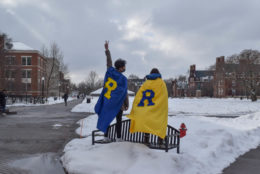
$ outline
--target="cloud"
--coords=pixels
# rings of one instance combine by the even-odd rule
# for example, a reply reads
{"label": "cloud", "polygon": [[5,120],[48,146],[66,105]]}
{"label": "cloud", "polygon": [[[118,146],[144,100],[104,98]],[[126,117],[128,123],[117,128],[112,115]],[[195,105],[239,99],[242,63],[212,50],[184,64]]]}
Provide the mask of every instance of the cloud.
{"label": "cloud", "polygon": [[7,13],[8,13],[14,17],[17,21],[19,23],[25,28],[38,40],[42,43],[48,43],[48,41],[40,34],[41,33],[36,30],[38,29],[35,29],[33,25],[28,22],[28,21],[24,19],[19,15],[16,14],[13,10],[9,9],[7,9]]}
{"label": "cloud", "polygon": [[40,49],[43,44],[48,44],[55,40],[63,52],[65,61],[68,65],[71,72],[72,81],[78,82],[84,80],[90,70],[94,70],[102,76],[106,70],[106,62],[104,51],[104,40],[110,40],[110,48],[113,60],[115,60],[120,57],[127,60],[127,68],[126,75],[133,74],[143,77],[154,67],[159,68],[164,78],[175,77],[180,74],[185,74],[191,64],[196,64],[198,69],[203,69],[209,66],[215,62],[215,58],[222,55],[227,56],[241,51],[248,48],[255,49],[259,49],[260,37],[258,33],[260,29],[260,24],[257,22],[259,18],[260,2],[253,0],[238,2],[234,0],[226,1],[225,0],[213,1],[202,0],[190,1],[164,0],[166,1],[150,0],[145,0],[141,1],[135,0],[129,1],[125,0],[87,1],[80,0],[76,2],[70,1],[47,0],[43,1],[37,0],[2,0],[0,3],[0,30],[6,33],[15,40],[23,42],[32,47]]}

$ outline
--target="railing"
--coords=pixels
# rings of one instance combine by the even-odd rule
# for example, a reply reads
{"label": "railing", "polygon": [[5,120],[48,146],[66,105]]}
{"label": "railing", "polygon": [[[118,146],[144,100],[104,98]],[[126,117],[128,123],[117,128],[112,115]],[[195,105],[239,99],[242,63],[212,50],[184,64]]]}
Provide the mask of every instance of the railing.
{"label": "railing", "polygon": [[[122,122],[121,139],[125,141],[137,143],[141,143],[146,145],[150,148],[154,149],[158,149],[165,150],[167,153],[169,149],[177,148],[177,153],[179,153],[180,147],[180,135],[178,130],[169,125],[167,127],[167,131],[166,136],[162,142],[161,144],[158,140],[159,137],[155,135],[151,134],[149,134],[149,141],[145,143],[144,136],[145,133],[140,132],[132,133],[129,132],[130,126],[130,120],[124,120]],[[104,134],[100,131],[95,129],[92,133],[92,144],[99,143],[103,144],[107,142],[102,141],[104,140],[102,139],[96,140],[96,138],[100,136],[104,138]],[[108,137],[112,143],[116,141],[116,124],[113,124],[109,126],[108,131]]]}
{"label": "railing", "polygon": [[39,104],[45,102],[45,98],[40,97],[38,96],[39,97],[25,96],[8,96],[7,99],[6,103],[9,104],[20,103],[24,103]]}

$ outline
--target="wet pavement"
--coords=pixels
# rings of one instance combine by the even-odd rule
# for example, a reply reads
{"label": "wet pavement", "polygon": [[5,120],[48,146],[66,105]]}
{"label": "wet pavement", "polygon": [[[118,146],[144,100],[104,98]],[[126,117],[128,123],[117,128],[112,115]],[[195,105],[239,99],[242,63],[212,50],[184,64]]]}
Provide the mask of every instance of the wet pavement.
{"label": "wet pavement", "polygon": [[238,159],[228,167],[223,170],[222,174],[259,174],[260,172],[260,145],[258,148],[251,150],[238,158]]}
{"label": "wet pavement", "polygon": [[18,168],[23,171],[27,171],[31,173],[44,174],[65,174],[64,170],[60,162],[60,158],[57,154],[53,153],[44,153],[46,154],[42,154],[34,155],[30,157],[17,160],[13,161],[10,164],[9,162],[9,166],[11,166],[14,168]]}
{"label": "wet pavement", "polygon": [[35,174],[43,174],[48,173],[63,174],[64,172],[59,160],[59,158],[62,154],[65,145],[74,138],[79,136],[75,134],[75,130],[78,126],[76,123],[79,119],[87,117],[87,113],[71,113],[70,111],[75,105],[80,103],[80,100],[76,100],[68,103],[67,108],[63,104],[59,104],[47,106],[23,107],[16,107],[9,109],[12,111],[18,111],[17,115],[0,116],[0,174],[28,174],[26,173]]}

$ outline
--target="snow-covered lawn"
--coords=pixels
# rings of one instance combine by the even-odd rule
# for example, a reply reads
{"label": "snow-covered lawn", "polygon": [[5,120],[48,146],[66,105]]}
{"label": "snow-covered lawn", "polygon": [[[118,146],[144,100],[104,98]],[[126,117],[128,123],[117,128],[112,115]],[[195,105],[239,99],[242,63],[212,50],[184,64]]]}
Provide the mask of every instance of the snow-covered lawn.
{"label": "snow-covered lawn", "polygon": [[[96,129],[97,115],[94,114],[78,122],[81,126],[75,131],[85,137],[81,139],[74,139],[65,146],[64,153],[61,159],[65,168],[71,173],[76,174],[92,173],[93,174],[108,174],[117,173],[121,174],[144,173],[155,174],[159,173],[166,174],[178,173],[183,174],[215,174],[219,173],[240,155],[256,147],[260,144],[260,102],[252,102],[248,100],[230,99],[169,99],[169,115],[176,115],[174,116],[169,116],[169,124],[178,129],[183,121],[188,129],[187,136],[181,139],[180,155],[176,153],[176,149],[172,149],[167,153],[164,151],[150,149],[144,145],[140,144],[125,142],[120,142],[101,145],[99,144],[91,145],[91,131]],[[72,109],[81,113],[83,111],[92,112],[96,99],[93,99],[89,105],[84,102]],[[241,117],[233,118],[227,118],[205,117],[201,115],[236,115]]]}
{"label": "snow-covered lawn", "polygon": [[[189,98],[179,99],[181,98],[169,98],[169,103],[168,101],[169,109],[169,115],[187,115],[196,116],[200,115],[221,116],[238,116],[243,114],[252,113],[258,111],[260,111],[260,99],[256,102],[251,102],[251,100],[247,100],[245,99],[243,100],[230,98],[226,99],[204,98],[200,99],[196,98],[191,99]],[[86,99],[80,104],[76,106],[72,109],[72,112],[87,112],[94,113],[94,107],[96,103],[98,98],[94,96],[91,100],[91,103],[86,103]],[[130,105],[128,111],[124,112],[124,114],[128,114],[130,113],[134,97],[129,97],[129,101]]]}
{"label": "snow-covered lawn", "polygon": [[[36,106],[47,105],[51,105],[60,103],[64,103],[64,99],[60,98],[59,100],[59,98],[56,100],[55,101],[53,97],[51,97],[47,99],[49,100],[43,104],[38,103],[36,104],[30,103],[28,100],[27,104],[25,101],[12,104],[7,104],[7,107],[20,106]],[[78,98],[75,98],[69,97],[67,101],[69,101],[77,99]]]}

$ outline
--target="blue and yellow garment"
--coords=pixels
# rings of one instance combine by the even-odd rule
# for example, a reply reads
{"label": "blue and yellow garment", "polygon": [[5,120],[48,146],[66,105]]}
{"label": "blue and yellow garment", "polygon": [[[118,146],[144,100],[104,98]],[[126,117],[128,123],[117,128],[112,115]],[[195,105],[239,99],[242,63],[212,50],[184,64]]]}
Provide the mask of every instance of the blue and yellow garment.
{"label": "blue and yellow garment", "polygon": [[130,113],[127,117],[131,119],[130,132],[132,133],[137,132],[141,132],[150,133],[158,136],[161,138],[165,138],[168,121],[168,94],[165,82],[161,78],[161,74],[151,74],[147,76],[148,81],[147,79],[137,93],[133,103],[132,109]]}
{"label": "blue and yellow garment", "polygon": [[111,67],[107,70],[104,80],[104,85],[103,89],[95,106],[95,112],[99,115],[98,119],[97,126],[98,129],[104,132],[106,132],[108,127],[117,114],[120,110],[125,98],[127,94],[127,79],[122,73],[118,72],[115,68]]}

